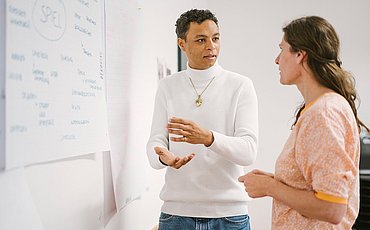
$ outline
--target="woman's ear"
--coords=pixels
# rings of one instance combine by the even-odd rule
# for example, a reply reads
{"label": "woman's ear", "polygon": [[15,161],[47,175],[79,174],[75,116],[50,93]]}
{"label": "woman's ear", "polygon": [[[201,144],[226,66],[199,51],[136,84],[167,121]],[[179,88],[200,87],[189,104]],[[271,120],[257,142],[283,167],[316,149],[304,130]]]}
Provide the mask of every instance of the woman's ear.
{"label": "woman's ear", "polygon": [[301,50],[297,52],[296,55],[297,59],[297,63],[301,63],[306,62],[307,58],[307,54],[306,51]]}

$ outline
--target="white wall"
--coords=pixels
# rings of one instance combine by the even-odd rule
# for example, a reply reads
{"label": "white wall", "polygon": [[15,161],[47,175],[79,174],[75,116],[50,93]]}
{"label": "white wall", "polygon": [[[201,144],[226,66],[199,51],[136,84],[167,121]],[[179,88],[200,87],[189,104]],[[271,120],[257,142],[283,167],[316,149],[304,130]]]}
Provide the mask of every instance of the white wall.
{"label": "white wall", "polygon": [[50,163],[42,164],[0,172],[0,229],[23,230],[21,229],[40,230],[60,230],[69,229],[74,230],[103,229],[103,191],[101,154],[95,154],[87,156]]}
{"label": "white wall", "polygon": [[[51,162],[4,171],[0,171],[0,230],[21,230],[25,229],[36,230],[47,230],[51,229],[60,230],[71,229],[69,230],[103,229],[103,203],[102,162],[101,154],[97,153],[79,157],[71,158],[61,161]],[[5,39],[3,27],[5,27],[5,0],[0,0],[0,21],[1,27],[0,38],[1,48],[5,45]],[[4,59],[5,53],[2,48],[0,60],[0,73],[1,81],[5,81]],[[4,115],[4,108],[1,108],[1,118],[3,123]],[[0,151],[5,151],[4,144],[2,143]],[[4,133],[2,133],[0,138],[4,139]],[[4,97],[4,91],[1,96]]]}
{"label": "white wall", "polygon": [[[157,171],[150,168],[146,159],[145,147],[149,134],[155,93],[158,81],[157,72],[157,59],[173,72],[177,70],[177,50],[175,30],[175,21],[181,12],[193,7],[204,7],[204,1],[189,1],[185,2],[166,0],[159,5],[149,0],[138,1],[132,0],[120,1],[106,1],[106,12],[112,11],[117,14],[106,16],[109,21],[109,32],[120,30],[126,30],[125,35],[107,46],[111,55],[116,58],[114,66],[107,62],[107,73],[122,74],[116,76],[106,75],[110,80],[115,77],[129,78],[122,85],[122,81],[111,81],[107,94],[111,98],[115,97],[116,101],[107,101],[115,116],[120,116],[120,123],[110,124],[111,140],[115,152],[122,155],[141,155],[142,161],[129,163],[138,169],[135,173],[145,180],[148,190],[142,192],[142,199],[133,202],[120,211],[107,225],[105,229],[150,229],[157,222],[161,202],[158,197],[159,191],[163,183],[163,176],[164,170]],[[104,212],[112,211],[112,206],[104,207],[104,203],[112,203],[112,190],[103,186],[103,178],[108,178],[102,167],[103,163],[101,152],[77,158],[30,166],[0,173],[0,229],[21,230],[25,229],[38,230],[92,230],[104,228]],[[127,21],[128,14],[127,9],[133,11],[135,21]],[[135,32],[137,40],[132,40],[130,34]],[[109,164],[109,157],[105,157],[105,166]],[[104,197],[104,189],[109,192],[108,197]],[[109,95],[114,89],[115,95]],[[117,162],[111,162],[114,167]],[[116,181],[112,181],[119,187]]]}
{"label": "white wall", "polygon": [[[181,12],[191,8],[208,8],[215,12],[220,21],[221,37],[221,49],[220,64],[226,68],[243,74],[250,77],[254,81],[259,101],[260,123],[260,138],[259,155],[256,164],[248,168],[259,168],[269,171],[273,171],[276,158],[290,132],[290,127],[295,109],[301,103],[301,97],[294,86],[280,86],[279,81],[278,67],[274,64],[274,60],[279,51],[278,45],[282,35],[282,26],[295,17],[312,14],[320,15],[327,18],[336,28],[342,41],[342,59],[345,68],[349,69],[357,76],[358,88],[362,101],[360,115],[364,121],[370,124],[370,107],[370,97],[364,93],[370,85],[370,79],[366,77],[370,71],[369,62],[369,58],[365,55],[370,49],[367,42],[370,36],[370,27],[358,28],[358,24],[369,21],[370,15],[366,14],[369,4],[366,0],[358,1],[353,5],[346,1],[340,1],[332,0],[324,2],[317,0],[313,1],[307,6],[307,2],[288,0],[275,2],[266,0],[260,1],[252,1],[236,0],[229,2],[218,0],[211,0],[201,5],[190,4],[179,8],[180,1],[171,1],[159,4],[142,1],[141,10],[144,19],[141,26],[143,34],[141,43],[145,54],[145,66],[148,66],[148,74],[153,76],[155,67],[154,59],[156,54],[160,56],[176,58],[172,50],[168,48],[168,44],[175,44],[174,22]],[[162,202],[157,198],[163,182],[163,171],[157,171],[149,169],[150,173],[148,180],[152,181],[149,192],[140,200],[136,201],[120,212],[110,224],[120,221],[121,230],[135,226],[139,229],[146,229],[157,221],[160,207]],[[253,200],[249,203],[253,229],[269,229],[271,216],[271,198]],[[135,78],[150,89],[146,95],[148,104],[153,99],[155,90],[149,85],[156,85],[152,78],[147,76],[147,80],[141,82],[140,78]],[[170,9],[164,16],[155,14],[163,8]],[[148,135],[148,130],[145,128],[138,132]],[[168,50],[171,54],[166,55],[164,50]],[[146,122],[149,113],[144,115]],[[330,8],[335,4],[335,10]],[[170,63],[174,60],[166,60]],[[149,112],[153,108],[147,108]],[[144,114],[140,112],[136,114]]]}
{"label": "white wall", "polygon": [[[330,21],[336,29],[340,37],[342,45],[341,56],[343,67],[355,74],[357,81],[357,88],[362,101],[359,111],[360,118],[370,125],[370,96],[369,92],[370,84],[370,54],[370,16],[368,12],[370,8],[370,1],[364,0],[353,1],[339,0],[329,0],[325,1],[315,0],[310,1],[296,0],[282,0],[278,1],[260,0],[230,0],[225,8],[226,1],[214,0],[210,6],[216,13],[220,21],[222,49],[220,59],[220,63],[226,68],[243,74],[253,79],[259,101],[260,135],[259,151],[257,161],[251,168],[258,168],[273,172],[275,161],[288,135],[296,107],[302,102],[300,94],[294,86],[282,86],[279,82],[278,66],[273,63],[279,51],[278,45],[282,36],[282,28],[284,24],[297,17],[313,14],[324,17]],[[271,199],[265,198],[250,202],[250,213],[252,221],[252,229],[269,229],[271,216]]]}
{"label": "white wall", "polygon": [[[155,170],[150,167],[147,161],[145,147],[149,136],[154,103],[154,99],[157,88],[158,80],[158,60],[169,69],[173,72],[177,72],[177,41],[175,31],[175,24],[176,20],[182,12],[194,7],[203,8],[206,6],[205,1],[198,1],[194,0],[183,2],[185,1],[162,0],[159,5],[157,1],[145,0],[137,1],[136,8],[138,16],[137,21],[133,22],[137,25],[137,41],[135,41],[136,47],[131,47],[134,52],[132,55],[131,65],[135,67],[130,80],[130,119],[130,141],[127,154],[142,154],[142,161],[134,163],[138,169],[136,173],[143,177],[148,186],[148,191],[143,192],[141,199],[134,201],[116,214],[109,223],[106,228],[108,230],[131,229],[140,230],[148,230],[157,224],[162,203],[159,197],[159,193],[164,181],[164,174],[165,170]],[[116,18],[115,26],[125,28],[120,18]],[[122,38],[122,44],[117,44],[116,50],[126,46],[124,38]],[[111,49],[115,50],[112,46]]]}
{"label": "white wall", "polygon": [[[271,1],[265,0],[242,0],[224,1],[218,0],[200,1],[192,0],[186,1],[164,0],[157,4],[151,0],[133,1],[117,1],[116,4],[126,4],[134,2],[138,7],[139,20],[135,22],[140,36],[131,61],[136,70],[130,83],[136,96],[129,99],[130,103],[130,115],[132,119],[130,134],[130,153],[145,154],[145,144],[149,135],[152,110],[157,83],[157,58],[161,59],[173,72],[177,70],[177,61],[176,38],[174,30],[175,21],[182,12],[191,8],[209,8],[215,12],[220,21],[222,49],[219,63],[226,68],[248,76],[254,81],[259,101],[260,123],[260,141],[259,154],[256,164],[249,168],[259,168],[273,172],[275,160],[288,134],[294,111],[301,100],[296,88],[279,85],[278,67],[273,62],[279,50],[278,45],[282,35],[281,29],[284,23],[298,16],[312,14],[324,16],[335,26],[342,40],[342,59],[344,67],[352,71],[357,77],[358,90],[362,99],[362,104],[359,111],[362,119],[370,125],[370,101],[369,88],[370,58],[368,54],[370,50],[370,16],[368,12],[370,2],[366,0],[349,1],[343,0],[312,1],[294,0]],[[0,229],[90,230],[103,229],[103,179],[102,157],[99,153],[82,158],[32,166],[14,171],[0,172]],[[148,230],[157,222],[161,204],[158,195],[163,182],[164,170],[158,171],[150,169],[147,162],[134,162],[148,170],[136,172],[145,178],[149,190],[143,193],[142,198],[131,203],[113,217],[106,227],[107,230],[129,229]],[[271,199],[259,199],[249,203],[253,229],[270,229]],[[124,28],[121,18],[117,16],[114,26]],[[117,49],[125,44],[124,37],[121,44],[117,44]],[[118,130],[122,124],[117,124]]]}

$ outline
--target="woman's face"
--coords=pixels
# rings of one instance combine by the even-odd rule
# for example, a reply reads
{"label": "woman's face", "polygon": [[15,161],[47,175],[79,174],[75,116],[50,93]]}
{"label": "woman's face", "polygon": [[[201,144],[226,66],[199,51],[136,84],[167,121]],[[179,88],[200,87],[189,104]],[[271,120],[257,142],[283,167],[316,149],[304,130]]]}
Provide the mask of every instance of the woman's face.
{"label": "woman's face", "polygon": [[301,66],[302,56],[301,58],[302,53],[298,52],[295,52],[291,51],[291,47],[290,44],[285,41],[283,36],[283,38],[279,46],[281,50],[281,51],[276,58],[275,61],[276,64],[279,65],[280,77],[280,83],[284,85],[290,85],[297,84],[299,79],[300,75],[299,67]]}

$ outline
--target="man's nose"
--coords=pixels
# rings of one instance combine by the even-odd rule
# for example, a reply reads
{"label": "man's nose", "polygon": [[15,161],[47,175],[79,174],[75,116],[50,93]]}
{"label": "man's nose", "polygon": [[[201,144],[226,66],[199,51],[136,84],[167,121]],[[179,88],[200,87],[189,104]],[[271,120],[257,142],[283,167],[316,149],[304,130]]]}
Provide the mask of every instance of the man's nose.
{"label": "man's nose", "polygon": [[211,50],[215,49],[216,45],[215,47],[215,42],[212,40],[207,40],[209,41],[205,44],[207,44],[206,48],[209,50]]}

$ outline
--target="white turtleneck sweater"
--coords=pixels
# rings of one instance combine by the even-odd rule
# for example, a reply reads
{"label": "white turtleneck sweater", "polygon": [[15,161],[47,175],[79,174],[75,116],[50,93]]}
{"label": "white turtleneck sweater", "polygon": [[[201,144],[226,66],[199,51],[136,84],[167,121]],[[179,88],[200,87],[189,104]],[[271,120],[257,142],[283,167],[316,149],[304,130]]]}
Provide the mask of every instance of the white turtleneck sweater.
{"label": "white turtleneck sweater", "polygon": [[[150,138],[147,144],[147,153],[151,167],[158,169],[167,168],[164,185],[159,197],[164,201],[161,211],[166,213],[180,216],[203,217],[214,218],[247,214],[247,195],[242,184],[238,181],[238,177],[244,174],[243,166],[251,165],[255,160],[257,152],[258,126],[258,115],[257,98],[252,81],[247,77],[225,70],[216,61],[215,65],[205,70],[197,70],[189,68],[165,78],[160,81],[156,97]],[[166,125],[171,117],[177,117],[193,121],[203,127],[212,131],[214,138],[213,144],[209,147],[199,144],[180,143],[170,141]],[[196,153],[195,157],[186,165],[179,169],[163,166],[154,150],[156,146],[165,147],[178,156],[182,156],[192,153]],[[202,95],[203,104],[198,108],[195,103],[197,96],[189,78],[190,76],[199,94],[203,91],[214,76],[215,78]]]}

